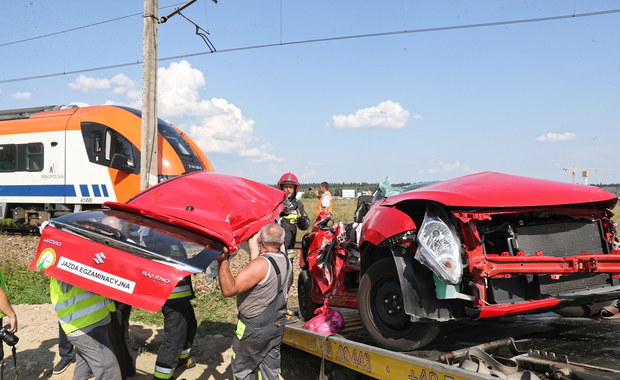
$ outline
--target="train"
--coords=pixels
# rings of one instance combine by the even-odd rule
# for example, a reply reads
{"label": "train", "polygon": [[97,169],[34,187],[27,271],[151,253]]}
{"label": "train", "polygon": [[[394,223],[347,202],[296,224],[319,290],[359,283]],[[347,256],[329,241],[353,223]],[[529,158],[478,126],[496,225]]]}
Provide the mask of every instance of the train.
{"label": "train", "polygon": [[[44,221],[70,213],[99,208],[105,201],[125,202],[140,191],[140,181],[141,111],[132,108],[116,105],[105,105],[81,107],[70,105],[35,107],[0,111],[0,219],[12,218],[14,223],[22,225],[39,225]],[[213,168],[208,158],[191,138],[178,128],[158,118],[157,130],[158,174],[159,182],[187,172],[203,170],[213,172]]]}

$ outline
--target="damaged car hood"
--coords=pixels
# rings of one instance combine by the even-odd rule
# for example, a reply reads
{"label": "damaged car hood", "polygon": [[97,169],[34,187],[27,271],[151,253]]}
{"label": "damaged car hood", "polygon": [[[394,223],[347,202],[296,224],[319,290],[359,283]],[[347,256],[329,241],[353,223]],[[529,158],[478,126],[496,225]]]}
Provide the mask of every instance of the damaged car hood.
{"label": "damaged car hood", "polygon": [[183,176],[177,177],[152,187],[140,193],[126,203],[107,202],[102,206],[142,215],[206,235],[216,238],[228,246],[232,251],[236,250],[237,246],[247,240],[265,224],[276,219],[280,212],[285,195],[282,191],[244,178],[207,172],[194,172]]}
{"label": "damaged car hood", "polygon": [[609,202],[611,209],[617,200],[616,196],[598,187],[559,182],[505,174],[494,172],[482,172],[428,185],[411,191],[386,198],[381,204],[385,206],[392,206],[404,201],[413,200],[432,200],[448,206],[461,207],[491,207],[495,208],[514,207],[529,207],[580,204],[598,202]]}

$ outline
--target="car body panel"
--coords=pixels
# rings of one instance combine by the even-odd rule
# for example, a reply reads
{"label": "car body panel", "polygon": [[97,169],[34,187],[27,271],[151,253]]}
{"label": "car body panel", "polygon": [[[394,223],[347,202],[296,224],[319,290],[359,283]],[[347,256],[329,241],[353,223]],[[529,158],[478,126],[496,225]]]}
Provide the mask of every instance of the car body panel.
{"label": "car body panel", "polygon": [[493,172],[482,172],[436,183],[387,198],[383,204],[385,206],[395,205],[403,201],[414,200],[431,200],[448,206],[463,207],[490,207],[494,208],[513,207],[530,207],[577,204],[606,201],[613,206],[618,198],[610,193],[597,187],[524,177]]}
{"label": "car body panel", "polygon": [[147,189],[125,203],[108,202],[103,205],[110,208],[143,215],[215,238],[227,245],[229,249],[235,250],[237,246],[254,234],[265,224],[276,219],[280,212],[285,195],[283,191],[244,178],[206,172],[193,172],[164,182]]}
{"label": "car body panel", "polygon": [[71,233],[48,226],[42,235],[38,248],[39,253],[29,266],[33,270],[44,271],[45,275],[49,276],[115,300],[151,311],[157,311],[163,304],[178,282],[184,277],[192,273],[144,258],[135,256],[121,250],[79,237]]}
{"label": "car body panel", "polygon": [[372,206],[365,217],[360,240],[365,244],[369,243],[377,245],[389,238],[403,232],[417,228],[410,216],[393,206],[384,206],[385,202],[383,200]]}
{"label": "car body panel", "polygon": [[[93,211],[67,215],[51,221],[43,228],[36,256],[29,267],[57,279],[124,303],[155,312],[162,306],[178,282],[186,276],[205,270],[226,246],[230,251],[234,251],[267,223],[272,222],[279,214],[285,194],[280,190],[242,178],[205,172],[193,172],[163,182],[140,193],[126,204],[116,203],[107,204],[111,210]],[[108,217],[118,217],[128,226],[125,234],[108,234],[103,220]],[[186,254],[176,257],[165,253],[171,240],[170,251],[176,245],[190,246]],[[160,242],[145,243],[147,236],[159,236],[167,240],[163,249]]]}

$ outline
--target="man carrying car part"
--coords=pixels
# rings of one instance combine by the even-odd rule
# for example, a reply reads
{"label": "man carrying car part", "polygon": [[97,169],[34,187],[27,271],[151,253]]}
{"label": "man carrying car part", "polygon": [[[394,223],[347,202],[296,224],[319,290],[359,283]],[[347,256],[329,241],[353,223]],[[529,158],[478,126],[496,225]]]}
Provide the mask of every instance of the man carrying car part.
{"label": "man carrying car part", "polygon": [[279,378],[280,366],[280,347],[285,327],[286,299],[293,280],[292,265],[289,259],[280,249],[284,241],[285,232],[277,223],[268,223],[248,241],[250,250],[250,262],[234,277],[230,269],[227,249],[217,259],[219,265],[218,276],[222,294],[227,297],[237,295],[238,320],[233,341],[232,371],[234,379],[259,379],[274,380]]}
{"label": "man carrying car part", "polygon": [[115,310],[113,301],[107,298],[52,278],[50,284],[50,297],[63,330],[66,334],[69,341],[74,347],[76,351],[76,363],[72,379],[79,380],[85,380],[94,376],[98,380],[121,380],[121,371],[116,356],[112,350],[107,328],[111,322],[111,313]]}
{"label": "man carrying car part", "polygon": [[285,207],[280,214],[279,223],[283,228],[285,232],[285,240],[284,245],[288,256],[291,261],[294,259],[294,248],[296,240],[297,229],[306,230],[309,226],[309,220],[305,211],[303,203],[296,198],[299,187],[299,183],[296,176],[292,173],[284,173],[278,182],[278,188],[285,192],[287,196],[284,202]]}

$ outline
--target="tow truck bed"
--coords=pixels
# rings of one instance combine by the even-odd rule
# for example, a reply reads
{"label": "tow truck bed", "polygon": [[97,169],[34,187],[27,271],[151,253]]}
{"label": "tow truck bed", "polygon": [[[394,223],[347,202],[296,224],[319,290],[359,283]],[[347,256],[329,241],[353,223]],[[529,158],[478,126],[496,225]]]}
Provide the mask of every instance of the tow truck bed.
{"label": "tow truck bed", "polygon": [[437,339],[423,350],[403,353],[386,350],[375,346],[366,333],[356,312],[348,309],[338,309],[345,318],[345,330],[328,337],[305,330],[303,320],[286,325],[283,343],[374,378],[389,379],[447,380],[452,379],[498,379],[484,373],[459,367],[460,360],[468,355],[467,350],[475,346],[481,347],[502,363],[506,363],[505,358],[518,365],[519,371],[530,370],[542,379],[558,371],[571,375],[566,379],[620,379],[620,320],[612,320],[560,317],[553,313],[522,316],[483,321],[470,321],[445,324]]}

